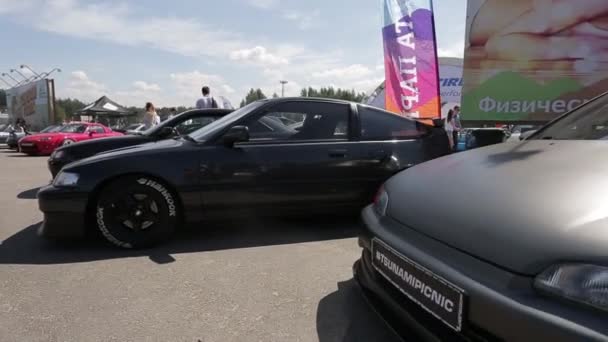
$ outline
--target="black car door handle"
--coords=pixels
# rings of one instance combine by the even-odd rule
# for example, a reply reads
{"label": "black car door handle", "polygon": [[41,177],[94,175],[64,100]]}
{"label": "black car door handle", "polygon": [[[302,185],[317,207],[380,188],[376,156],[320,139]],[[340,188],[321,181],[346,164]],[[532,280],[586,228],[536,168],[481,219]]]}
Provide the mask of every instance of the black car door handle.
{"label": "black car door handle", "polygon": [[344,158],[347,156],[347,152],[349,152],[345,149],[332,149],[334,150],[329,150],[328,153],[329,157],[334,158]]}

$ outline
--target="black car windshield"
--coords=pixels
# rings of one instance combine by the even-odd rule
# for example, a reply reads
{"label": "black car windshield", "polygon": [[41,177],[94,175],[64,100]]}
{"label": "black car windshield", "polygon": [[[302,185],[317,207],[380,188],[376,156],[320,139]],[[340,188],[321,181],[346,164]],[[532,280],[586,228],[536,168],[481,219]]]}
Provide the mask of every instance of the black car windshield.
{"label": "black car windshield", "polygon": [[199,142],[205,141],[219,130],[223,129],[226,125],[231,123],[237,121],[252,111],[253,111],[262,106],[267,101],[263,100],[261,101],[257,101],[243,107],[231,113],[188,135],[195,140]]}
{"label": "black car windshield", "polygon": [[84,133],[86,130],[87,126],[82,124],[69,124],[65,126],[58,132],[65,133]]}
{"label": "black car windshield", "polygon": [[538,140],[542,139],[547,140],[608,140],[608,94],[607,94],[575,110],[569,114],[546,126],[526,140]]}

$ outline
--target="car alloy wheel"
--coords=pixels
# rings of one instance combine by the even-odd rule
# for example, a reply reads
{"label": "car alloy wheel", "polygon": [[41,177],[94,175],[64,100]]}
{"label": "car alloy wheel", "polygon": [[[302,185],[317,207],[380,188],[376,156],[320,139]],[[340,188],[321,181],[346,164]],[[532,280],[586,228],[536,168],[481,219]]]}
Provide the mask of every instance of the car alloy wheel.
{"label": "car alloy wheel", "polygon": [[152,246],[168,239],[175,232],[178,221],[178,209],[175,197],[171,191],[163,183],[151,178],[140,176],[142,177],[129,176],[117,180],[102,189],[98,199],[95,214],[98,229],[109,242],[117,246],[125,248],[140,248]]}

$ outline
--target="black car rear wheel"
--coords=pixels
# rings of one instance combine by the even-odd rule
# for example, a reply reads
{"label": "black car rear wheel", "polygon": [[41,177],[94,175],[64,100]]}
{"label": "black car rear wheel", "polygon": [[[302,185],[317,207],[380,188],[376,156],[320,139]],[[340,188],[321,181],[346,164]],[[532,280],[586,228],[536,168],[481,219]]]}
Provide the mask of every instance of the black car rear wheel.
{"label": "black car rear wheel", "polygon": [[129,176],[114,181],[101,190],[95,209],[95,218],[98,228],[102,234],[110,243],[123,248],[145,248],[167,240],[172,236],[176,229],[178,222],[178,206],[175,195],[162,183],[154,179],[144,176]]}

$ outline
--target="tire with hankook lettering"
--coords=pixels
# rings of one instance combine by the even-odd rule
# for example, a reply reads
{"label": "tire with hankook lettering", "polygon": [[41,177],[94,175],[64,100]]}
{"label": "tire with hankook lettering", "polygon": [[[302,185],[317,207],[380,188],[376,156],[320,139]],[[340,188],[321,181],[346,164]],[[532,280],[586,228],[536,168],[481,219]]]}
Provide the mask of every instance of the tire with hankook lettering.
{"label": "tire with hankook lettering", "polygon": [[95,209],[95,221],[100,232],[110,243],[123,248],[142,248],[149,247],[169,239],[175,231],[178,223],[178,205],[174,193],[162,182],[147,176],[126,176],[112,182],[101,190]]}

